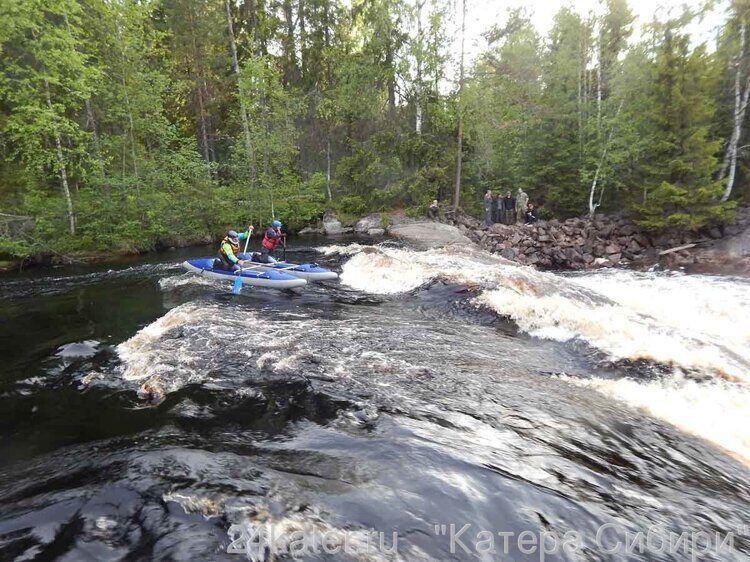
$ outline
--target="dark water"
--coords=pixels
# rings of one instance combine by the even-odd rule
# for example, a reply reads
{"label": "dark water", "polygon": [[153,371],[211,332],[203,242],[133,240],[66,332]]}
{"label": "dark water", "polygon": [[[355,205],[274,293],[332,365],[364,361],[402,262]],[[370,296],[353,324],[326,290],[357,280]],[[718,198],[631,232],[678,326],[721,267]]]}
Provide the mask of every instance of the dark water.
{"label": "dark water", "polygon": [[[287,559],[293,532],[305,538],[303,560],[621,560],[750,559],[750,473],[744,463],[707,442],[590,389],[574,386],[554,375],[621,377],[650,366],[605,363],[584,344],[546,341],[522,334],[511,321],[472,304],[477,288],[439,280],[393,296],[368,294],[335,282],[292,293],[245,288],[241,296],[231,296],[229,287],[184,276],[178,264],[187,254],[201,255],[203,248],[115,265],[57,270],[0,278],[0,560],[188,560]],[[232,525],[280,537],[265,553],[228,554]],[[322,255],[300,244],[289,258],[339,269],[348,257]],[[470,526],[454,542],[441,525]],[[325,539],[349,548],[326,550],[314,541]]]}

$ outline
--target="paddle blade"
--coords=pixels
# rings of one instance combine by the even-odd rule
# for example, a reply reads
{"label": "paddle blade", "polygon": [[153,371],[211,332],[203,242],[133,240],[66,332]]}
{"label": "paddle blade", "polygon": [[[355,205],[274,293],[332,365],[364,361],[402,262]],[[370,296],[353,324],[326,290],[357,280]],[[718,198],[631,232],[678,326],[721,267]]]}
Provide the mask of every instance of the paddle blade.
{"label": "paddle blade", "polygon": [[242,280],[241,278],[238,274],[234,282],[232,292],[237,295],[240,294],[242,287]]}

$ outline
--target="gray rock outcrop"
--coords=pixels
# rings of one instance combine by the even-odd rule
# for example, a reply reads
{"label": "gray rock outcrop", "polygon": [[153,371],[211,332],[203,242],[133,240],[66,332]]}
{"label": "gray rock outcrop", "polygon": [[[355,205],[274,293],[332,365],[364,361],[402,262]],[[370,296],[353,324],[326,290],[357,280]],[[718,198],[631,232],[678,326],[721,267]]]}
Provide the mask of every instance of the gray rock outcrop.
{"label": "gray rock outcrop", "polygon": [[393,237],[406,241],[411,245],[420,249],[428,249],[442,247],[452,245],[473,245],[472,241],[457,227],[451,225],[429,221],[417,222],[405,223],[391,226],[388,230]]}

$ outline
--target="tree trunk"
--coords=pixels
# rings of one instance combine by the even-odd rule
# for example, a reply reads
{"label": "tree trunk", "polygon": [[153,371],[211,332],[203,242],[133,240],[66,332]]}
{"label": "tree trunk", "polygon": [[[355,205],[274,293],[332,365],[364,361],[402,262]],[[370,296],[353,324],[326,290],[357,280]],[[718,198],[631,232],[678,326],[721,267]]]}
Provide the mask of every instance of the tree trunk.
{"label": "tree trunk", "polygon": [[422,95],[423,91],[422,76],[423,39],[422,22],[422,11],[425,1],[417,2],[416,10],[417,22],[417,40],[416,67],[415,102],[415,131],[418,136],[422,134],[423,109],[422,106]]}
{"label": "tree trunk", "polygon": [[97,124],[95,118],[91,104],[91,99],[87,98],[85,102],[86,118],[87,118],[86,125],[92,131],[92,135],[94,143],[94,147],[98,156],[100,153],[100,148]]}
{"label": "tree trunk", "polygon": [[305,5],[304,0],[298,0],[298,17],[300,33],[299,35],[300,57],[300,78],[304,80],[307,76],[307,34],[305,21],[306,21]]}
{"label": "tree trunk", "polygon": [[251,185],[254,187],[256,174],[253,145],[249,127],[249,122],[244,98],[244,94],[240,78],[240,71],[238,61],[237,52],[230,7],[229,0],[225,0],[225,4],[228,30],[230,42],[232,69],[237,79],[237,89],[239,100],[242,125],[245,144],[246,155],[249,168]]}
{"label": "tree trunk", "polygon": [[744,21],[741,26],[740,41],[740,49],[735,63],[736,65],[734,97],[735,95],[734,120],[734,125],[722,168],[719,178],[723,178],[727,173],[727,165],[728,167],[728,174],[726,186],[721,201],[726,202],[731,195],[735,181],[738,150],[739,141],[742,133],[742,123],[744,119],[748,103],[748,97],[750,93],[750,72],[746,78],[745,89],[741,91],[742,60],[744,56],[745,45],[746,27]]}
{"label": "tree trunk", "polygon": [[109,199],[110,193],[110,187],[107,179],[107,175],[101,153],[101,148],[98,131],[98,127],[91,103],[91,99],[87,98],[85,102],[86,118],[87,119],[86,126],[91,129],[95,153],[100,166],[100,171],[102,183],[102,187],[104,188],[105,197]]}
{"label": "tree trunk", "polygon": [[388,98],[389,113],[394,114],[396,105],[395,82],[394,57],[391,37],[389,39],[386,53],[385,64],[388,70],[387,82]]}
{"label": "tree trunk", "polygon": [[[593,218],[596,210],[601,204],[603,196],[603,188],[600,193],[599,202],[595,204],[594,199],[595,193],[601,170],[606,158],[611,141],[615,132],[616,126],[614,125],[611,129],[596,169],[589,195],[589,216]],[[624,102],[621,102],[615,116],[615,120],[618,117]]]}
{"label": "tree trunk", "polygon": [[462,97],[464,81],[465,24],[466,12],[466,0],[462,0],[461,40],[461,47],[459,73],[458,108],[458,121],[457,144],[456,167],[456,177],[453,204],[453,210],[457,211],[459,206],[461,187],[462,164],[463,126],[463,116]]}
{"label": "tree trunk", "polygon": [[207,169],[210,178],[211,173],[210,162],[211,164],[208,130],[206,119],[207,115],[204,101],[204,97],[202,73],[199,67],[199,51],[196,40],[196,32],[195,28],[193,8],[191,4],[188,10],[190,27],[190,32],[193,50],[193,75],[195,83],[195,90],[194,92],[197,104],[196,110],[201,146],[201,150]]}
{"label": "tree trunk", "polygon": [[602,33],[600,28],[597,43],[597,64],[596,68],[597,76],[597,137],[598,141],[601,141],[602,135],[602,59]]}
{"label": "tree trunk", "polygon": [[285,86],[292,84],[297,84],[299,76],[297,65],[295,43],[295,25],[292,4],[292,0],[283,0],[283,9],[285,24],[285,33],[282,45],[285,56],[285,67],[283,71],[283,82]]}
{"label": "tree trunk", "polygon": [[328,200],[331,201],[332,199],[331,184],[331,145],[330,132],[328,132],[326,139],[326,149],[327,169],[326,173],[327,185],[327,190]]}
{"label": "tree trunk", "polygon": [[[62,144],[60,135],[55,118],[55,123],[53,128],[53,132],[55,140],[56,154],[63,193],[66,201],[69,226],[69,231],[71,235],[75,235],[76,231],[75,216],[72,198],[68,183],[66,167],[62,148]],[[54,116],[54,110],[52,105],[48,81],[44,80],[47,107]]]}
{"label": "tree trunk", "polygon": [[210,177],[210,156],[208,140],[208,132],[206,122],[206,115],[203,100],[202,89],[197,81],[196,88],[195,92],[197,104],[196,115],[198,121],[200,138],[201,140],[201,151]]}
{"label": "tree trunk", "polygon": [[584,58],[585,47],[581,39],[580,49],[581,47],[581,59],[580,61],[581,65],[578,71],[578,158],[581,162],[583,159],[583,76],[586,71],[586,62]]}
{"label": "tree trunk", "polygon": [[134,134],[134,123],[125,79],[123,75],[122,82],[128,118],[129,128],[129,133],[131,148],[131,155],[134,175],[136,180],[136,191],[137,199],[140,200],[140,185],[136,154],[136,148]]}

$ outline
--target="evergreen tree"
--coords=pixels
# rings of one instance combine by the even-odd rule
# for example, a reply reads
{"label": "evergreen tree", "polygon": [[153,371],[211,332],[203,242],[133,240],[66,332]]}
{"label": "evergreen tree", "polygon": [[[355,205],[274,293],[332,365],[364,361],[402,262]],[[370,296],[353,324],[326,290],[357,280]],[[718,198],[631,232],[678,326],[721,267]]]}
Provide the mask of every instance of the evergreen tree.
{"label": "evergreen tree", "polygon": [[711,223],[724,222],[733,205],[718,202],[722,192],[722,185],[714,179],[720,142],[709,137],[709,131],[715,111],[714,91],[717,74],[712,58],[703,45],[691,50],[689,36],[683,30],[689,18],[687,14],[679,19],[674,19],[656,27],[662,38],[655,48],[655,80],[651,85],[647,102],[648,117],[653,127],[654,141],[647,156],[641,164],[646,176],[641,204],[636,206],[642,224],[649,228],[677,227],[694,229]]}

